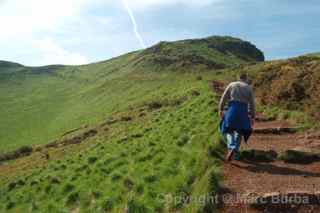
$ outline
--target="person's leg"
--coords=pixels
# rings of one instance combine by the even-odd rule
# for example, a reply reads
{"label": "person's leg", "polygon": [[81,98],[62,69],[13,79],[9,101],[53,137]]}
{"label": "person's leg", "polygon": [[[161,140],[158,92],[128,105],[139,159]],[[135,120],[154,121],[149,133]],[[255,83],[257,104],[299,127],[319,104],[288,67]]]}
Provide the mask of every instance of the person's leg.
{"label": "person's leg", "polygon": [[240,150],[241,141],[242,137],[237,131],[232,131],[234,132],[228,133],[226,135],[228,150],[227,158],[225,158],[229,161],[232,160],[232,159],[234,156],[236,160],[239,160],[240,156],[239,150]]}
{"label": "person's leg", "polygon": [[234,133],[234,132],[230,133],[227,133],[226,136],[228,148],[228,150],[235,150],[237,146],[237,144],[235,140]]}
{"label": "person's leg", "polygon": [[234,133],[234,138],[236,146],[235,149],[234,158],[235,160],[239,160],[240,158],[240,149],[242,137],[241,133],[240,135],[236,130]]}
{"label": "person's leg", "polygon": [[228,149],[228,153],[226,159],[227,160],[229,161],[232,160],[233,155],[236,153],[239,146],[238,143],[238,139],[237,135],[235,131],[234,131],[230,133],[227,133],[226,136]]}

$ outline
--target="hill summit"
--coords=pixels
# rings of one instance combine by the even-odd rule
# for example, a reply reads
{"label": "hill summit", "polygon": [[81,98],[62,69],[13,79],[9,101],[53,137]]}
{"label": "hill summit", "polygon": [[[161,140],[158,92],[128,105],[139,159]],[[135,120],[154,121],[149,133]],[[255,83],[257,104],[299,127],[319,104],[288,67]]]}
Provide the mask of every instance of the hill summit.
{"label": "hill summit", "polygon": [[135,61],[134,66],[140,68],[148,68],[154,70],[162,70],[166,69],[173,70],[180,70],[192,68],[197,69],[209,69],[211,70],[222,69],[248,63],[257,62],[261,62],[265,60],[263,52],[249,42],[228,36],[211,36],[211,37],[200,39],[191,39],[172,42],[161,42],[139,53]]}

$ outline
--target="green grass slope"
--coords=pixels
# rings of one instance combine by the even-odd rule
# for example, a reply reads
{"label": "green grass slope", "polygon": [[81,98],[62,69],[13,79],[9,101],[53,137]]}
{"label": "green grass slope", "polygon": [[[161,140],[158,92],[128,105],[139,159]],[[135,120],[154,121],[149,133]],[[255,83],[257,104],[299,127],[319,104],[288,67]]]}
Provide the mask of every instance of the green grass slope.
{"label": "green grass slope", "polygon": [[287,110],[304,112],[308,116],[314,121],[318,120],[320,117],[320,109],[319,100],[320,88],[319,84],[320,80],[320,58],[314,55],[309,56],[303,56],[291,59],[280,61],[270,62],[259,68],[259,72],[254,78],[254,86],[263,104],[267,104],[277,106]]}
{"label": "green grass slope", "polygon": [[23,164],[45,164],[22,174],[14,170],[14,161],[10,170],[11,178],[3,179],[0,189],[0,211],[5,212],[62,212],[76,211],[85,212],[124,212],[127,208],[128,212],[169,212],[173,211],[194,212],[198,210],[203,212],[205,208],[213,208],[205,201],[189,203],[187,199],[191,196],[209,196],[211,192],[217,189],[219,167],[216,157],[209,156],[209,150],[213,150],[217,153],[221,152],[223,148],[219,143],[217,135],[217,103],[205,80],[199,81],[192,75],[180,75],[179,79],[171,76],[166,78],[150,77],[153,81],[163,81],[161,85],[157,87],[157,93],[143,104],[134,105],[127,111],[113,115],[104,122],[90,127],[95,129],[99,133],[84,143],[81,149],[75,152],[62,148],[59,152],[66,152],[66,157],[55,159],[53,147],[47,150],[50,156],[49,162],[38,152],[23,160]]}
{"label": "green grass slope", "polygon": [[111,60],[83,66],[66,66],[58,65],[42,67],[28,67],[6,62],[0,70],[0,117],[0,149],[2,153],[26,145],[34,147],[31,155],[11,161],[0,162],[0,212],[200,212],[213,212],[214,204],[209,202],[217,189],[219,178],[219,161],[224,149],[219,137],[216,95],[208,88],[209,81],[218,77],[215,71],[258,62],[264,60],[263,54],[251,44],[231,37],[211,37],[205,39],[189,40],[159,44],[143,51],[133,52]]}
{"label": "green grass slope", "polygon": [[[0,126],[0,151],[12,150],[23,145],[30,145],[47,143],[55,139],[65,132],[83,125],[95,123],[114,112],[118,110],[124,110],[131,105],[148,99],[157,93],[157,89],[165,83],[169,89],[179,90],[183,82],[174,81],[178,74],[168,73],[173,70],[180,73],[184,71],[193,72],[215,70],[263,60],[263,54],[251,44],[231,37],[211,37],[204,39],[190,40],[167,43],[162,43],[143,51],[131,53],[108,61],[82,66],[67,66],[25,67],[21,65],[8,62],[0,62],[0,115],[1,119]],[[150,80],[148,74],[152,71],[162,71],[158,74],[159,80]],[[174,77],[163,80],[159,77],[171,75]]]}

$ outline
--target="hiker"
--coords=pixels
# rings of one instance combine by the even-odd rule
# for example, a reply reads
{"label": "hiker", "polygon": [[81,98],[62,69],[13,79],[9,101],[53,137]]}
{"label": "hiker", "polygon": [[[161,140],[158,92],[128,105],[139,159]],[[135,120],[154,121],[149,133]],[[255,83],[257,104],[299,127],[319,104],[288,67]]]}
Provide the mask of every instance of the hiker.
{"label": "hiker", "polygon": [[[225,90],[221,98],[219,105],[219,114],[221,118],[220,129],[221,133],[225,136],[227,140],[228,152],[226,158],[227,161],[231,161],[233,157],[238,161],[240,157],[240,153],[239,151],[242,139],[242,136],[246,142],[247,142],[252,132],[252,126],[254,125],[255,111],[255,98],[251,87],[248,82],[248,78],[246,74],[241,74],[238,81],[230,83]],[[225,112],[225,106],[228,106],[227,110]]]}

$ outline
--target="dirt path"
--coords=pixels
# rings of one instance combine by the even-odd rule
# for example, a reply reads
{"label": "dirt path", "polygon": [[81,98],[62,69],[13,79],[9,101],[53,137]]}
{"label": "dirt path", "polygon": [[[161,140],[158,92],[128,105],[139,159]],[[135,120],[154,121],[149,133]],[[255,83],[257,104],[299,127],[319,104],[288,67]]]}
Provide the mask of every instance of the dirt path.
{"label": "dirt path", "polygon": [[[320,162],[315,162],[303,165],[299,164],[288,164],[278,159],[273,162],[265,163],[261,163],[254,161],[233,161],[230,163],[225,162],[223,165],[223,181],[220,195],[223,201],[219,212],[226,213],[234,213],[283,212],[301,212],[320,213],[320,207],[319,203],[320,199]],[[320,153],[320,135],[308,135],[300,133],[276,132],[267,130],[274,129],[282,130],[281,128],[287,129],[291,126],[285,122],[267,122],[259,121],[255,126],[256,131],[253,135],[248,144],[242,144],[242,150],[264,150],[266,151],[273,150],[279,153],[288,150],[296,149],[303,150],[311,150]],[[259,198],[267,204],[253,207],[251,203]],[[296,195],[294,202],[289,203],[286,199],[291,199]],[[275,197],[272,202],[269,200],[271,193]],[[314,194],[318,199],[314,201]],[[299,203],[303,203],[303,205],[295,205]],[[280,197],[283,201],[279,202]]]}

